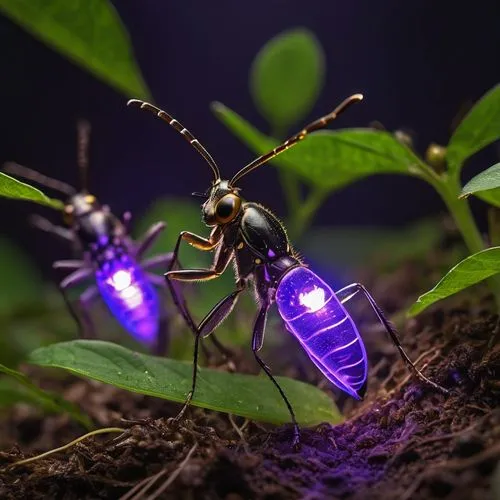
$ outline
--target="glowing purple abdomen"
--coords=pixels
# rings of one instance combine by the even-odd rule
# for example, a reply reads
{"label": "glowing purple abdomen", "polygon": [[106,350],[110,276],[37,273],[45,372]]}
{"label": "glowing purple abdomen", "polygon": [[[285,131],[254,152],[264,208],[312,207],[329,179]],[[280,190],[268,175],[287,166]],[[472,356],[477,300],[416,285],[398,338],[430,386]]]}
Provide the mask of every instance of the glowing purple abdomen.
{"label": "glowing purple abdomen", "polygon": [[129,331],[140,342],[151,345],[156,341],[159,328],[160,308],[156,291],[136,262],[127,254],[104,263],[96,272],[96,280],[101,296],[113,315],[125,329]]}
{"label": "glowing purple abdomen", "polygon": [[298,339],[314,363],[331,382],[357,399],[361,399],[365,392],[367,373],[367,356],[362,340],[353,321],[330,287],[314,273],[306,267],[296,267],[287,272],[281,280],[276,293],[276,301],[278,309],[288,328]]}

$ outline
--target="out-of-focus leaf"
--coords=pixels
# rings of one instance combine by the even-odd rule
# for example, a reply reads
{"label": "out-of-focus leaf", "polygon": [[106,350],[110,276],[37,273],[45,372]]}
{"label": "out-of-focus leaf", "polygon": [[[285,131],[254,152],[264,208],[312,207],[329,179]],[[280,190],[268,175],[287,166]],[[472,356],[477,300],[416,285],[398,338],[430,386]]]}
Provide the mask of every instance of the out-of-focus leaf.
{"label": "out-of-focus leaf", "polygon": [[[279,155],[272,163],[293,171],[312,184],[333,191],[360,179],[371,175],[385,173],[405,174],[419,176],[420,161],[407,147],[402,144],[390,133],[369,129],[345,129],[336,131],[320,131],[314,133],[296,146]],[[277,142],[267,137],[233,111],[220,103],[213,103],[212,108],[216,116],[243,142],[258,155],[268,152],[276,146]]]}
{"label": "out-of-focus leaf", "polygon": [[0,316],[7,314],[25,305],[43,301],[43,284],[40,272],[28,256],[24,252],[11,242],[5,238],[0,238]]}
{"label": "out-of-focus leaf", "polygon": [[0,171],[0,196],[7,198],[34,202],[43,205],[58,209],[62,209],[64,205],[62,201],[47,197],[43,192],[36,188],[18,180]]}
{"label": "out-of-focus leaf", "polygon": [[63,399],[57,395],[41,389],[31,382],[28,377],[24,374],[0,364],[0,372],[10,377],[28,390],[33,401],[38,401],[38,404],[48,411],[56,413],[67,413],[75,420],[87,428],[91,428],[92,424],[90,420],[86,415],[82,413],[80,409],[73,404]]}
{"label": "out-of-focus leaf", "polygon": [[308,114],[315,102],[322,87],[324,78],[324,57],[321,46],[315,36],[306,29],[294,29],[283,33],[275,37],[265,44],[256,56],[251,70],[250,81],[251,92],[256,106],[271,125],[272,130],[280,135],[285,133],[291,125],[301,120]]}
{"label": "out-of-focus leaf", "polygon": [[473,194],[479,197],[485,201],[497,207],[500,207],[500,163],[498,163],[485,170],[474,177],[463,187],[461,197],[466,197]]}
{"label": "out-of-focus leaf", "polygon": [[[44,407],[43,402],[34,393],[29,391],[26,387],[20,384],[14,379],[7,377],[0,377],[0,408],[9,408],[16,404],[22,403],[38,407]],[[51,413],[53,408],[43,408]]]}
{"label": "out-of-focus leaf", "polygon": [[[38,349],[30,355],[29,362],[41,366],[62,368],[72,373],[104,382],[126,390],[184,403],[191,386],[192,364],[179,361],[145,355],[134,352],[115,344],[99,341],[77,341],[56,344]],[[200,368],[198,382],[192,405],[278,424],[289,422],[290,417],[286,407],[273,385],[266,377],[235,374]],[[284,377],[276,377],[295,410],[297,421],[303,425],[314,425],[325,421],[335,423],[341,421],[341,416],[330,398],[316,387]]]}
{"label": "out-of-focus leaf", "polygon": [[474,106],[461,122],[455,131],[451,139],[447,148],[447,159],[450,171],[456,171],[461,168],[465,160],[488,145],[500,139],[500,85],[496,85],[483,96]]}
{"label": "out-of-focus leaf", "polygon": [[403,228],[365,227],[324,227],[314,228],[308,232],[297,247],[306,258],[321,264],[334,266],[353,268],[369,264],[378,258],[385,258],[395,265],[409,259],[424,257],[428,251],[434,247],[441,236],[442,230],[437,220],[424,220]]}
{"label": "out-of-focus leaf", "polygon": [[416,303],[410,308],[409,313],[410,317],[416,315],[431,305],[440,300],[450,296],[482,281],[500,272],[500,247],[492,247],[467,257],[452,268],[437,284],[434,288],[419,297]]}
{"label": "out-of-focus leaf", "polygon": [[128,34],[111,2],[107,0],[89,0],[76,2],[63,0],[0,0],[0,10],[8,17],[34,36],[61,53],[66,57],[92,73],[97,77],[126,95],[132,97],[150,100],[150,93],[142,77],[139,67],[135,61]]}

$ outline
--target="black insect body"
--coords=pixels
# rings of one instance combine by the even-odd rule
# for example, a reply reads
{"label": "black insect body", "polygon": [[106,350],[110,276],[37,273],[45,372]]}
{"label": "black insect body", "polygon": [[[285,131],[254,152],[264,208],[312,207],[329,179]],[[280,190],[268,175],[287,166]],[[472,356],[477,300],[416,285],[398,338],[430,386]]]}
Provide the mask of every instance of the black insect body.
{"label": "black insect body", "polygon": [[[60,260],[53,264],[53,268],[73,271],[58,284],[64,298],[80,329],[80,337],[95,337],[95,329],[88,310],[97,298],[101,297],[115,318],[129,333],[156,353],[164,353],[168,343],[167,317],[155,287],[166,290],[164,278],[150,272],[157,268],[168,266],[173,258],[173,253],[154,256],[144,260],[144,255],[166,226],[164,222],[154,223],[139,241],[134,242],[127,231],[131,213],[126,212],[121,220],[114,216],[107,205],[100,205],[96,198],[85,189],[88,168],[87,153],[90,128],[86,122],[80,122],[78,129],[79,145],[78,162],[83,188],[79,193],[69,185],[14,163],[6,164],[5,170],[18,176],[26,178],[58,191],[66,196],[63,214],[65,227],[55,225],[43,217],[33,216],[33,223],[42,230],[52,233],[72,243],[80,260]],[[72,304],[68,296],[68,290],[88,280],[94,281],[80,296],[77,308]]]}
{"label": "black insect body", "polygon": [[[231,312],[242,292],[252,285],[258,299],[259,309],[253,328],[252,349],[256,360],[277,388],[288,408],[294,425],[294,443],[299,442],[299,430],[291,404],[259,354],[263,344],[267,314],[271,305],[275,302],[288,330],[293,333],[314,363],[330,381],[357,399],[361,399],[366,389],[367,359],[363,343],[355,324],[343,305],[360,291],[364,295],[389,334],[406,364],[424,382],[441,391],[446,391],[423,375],[413,364],[401,346],[396,332],[372,297],[361,284],[355,283],[335,292],[303,263],[293,250],[283,225],[268,209],[256,203],[244,201],[236,184],[241,178],[300,141],[313,131],[323,127],[333,120],[350,105],[361,100],[362,96],[357,94],[345,100],[331,113],[313,122],[272,151],[256,159],[239,171],[230,181],[221,179],[218,167],[211,156],[192,134],[167,113],[146,102],[134,100],[128,102],[152,112],[182,134],[203,157],[211,168],[215,179],[206,194],[192,193],[207,198],[202,207],[202,219],[212,230],[208,238],[184,231],[179,235],[166,277],[170,288],[174,280],[191,282],[215,279],[223,273],[231,261],[235,261],[236,289],[217,303],[197,327],[194,354],[193,386],[179,417],[189,404],[195,390],[199,339],[209,336]],[[208,269],[174,269],[182,240],[203,251],[215,251],[213,265]]]}

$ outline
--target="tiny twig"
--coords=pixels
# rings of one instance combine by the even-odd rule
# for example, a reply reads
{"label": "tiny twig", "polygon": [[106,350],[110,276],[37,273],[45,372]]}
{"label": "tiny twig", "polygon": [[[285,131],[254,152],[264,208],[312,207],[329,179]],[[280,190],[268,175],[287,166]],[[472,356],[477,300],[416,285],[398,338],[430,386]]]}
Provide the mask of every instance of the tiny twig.
{"label": "tiny twig", "polygon": [[158,490],[147,498],[147,500],[154,500],[166,490],[175,480],[186,466],[191,458],[191,457],[197,448],[198,444],[196,442],[190,450],[184,460],[180,463],[178,467],[163,484]]}
{"label": "tiny twig", "polygon": [[248,445],[243,433],[244,428],[245,428],[249,421],[250,420],[246,419],[241,428],[237,426],[236,422],[234,421],[233,416],[232,414],[228,414],[228,418],[233,428],[240,438],[241,441],[244,449],[248,455],[249,451]]}
{"label": "tiny twig", "polygon": [[[168,466],[152,476],[146,478],[138,483],[120,498],[119,500],[140,500],[159,479],[167,473]],[[156,492],[149,496],[146,500],[153,500],[156,498],[168,488],[187,464],[192,455],[199,445],[195,443],[190,450],[185,458],[178,467],[160,487]]]}
{"label": "tiny twig", "polygon": [[57,448],[48,451],[36,456],[21,460],[9,465],[8,467],[14,467],[36,461],[44,458],[58,452],[66,450],[82,441],[86,438],[101,434],[114,432],[115,433],[122,433],[126,431],[125,429],[116,427],[109,427],[95,430],[88,433],[74,440],[67,444]]}

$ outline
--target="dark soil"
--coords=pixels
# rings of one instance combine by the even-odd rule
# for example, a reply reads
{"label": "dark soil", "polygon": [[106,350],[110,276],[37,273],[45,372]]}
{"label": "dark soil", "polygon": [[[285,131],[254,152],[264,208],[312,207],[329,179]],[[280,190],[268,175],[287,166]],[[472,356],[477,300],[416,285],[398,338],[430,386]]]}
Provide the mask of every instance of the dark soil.
{"label": "dark soil", "polygon": [[[437,393],[412,378],[387,341],[381,335],[365,336],[372,366],[366,400],[361,403],[345,398],[338,399],[347,421],[335,427],[325,424],[313,429],[303,429],[301,450],[292,450],[290,429],[287,425],[278,429],[195,408],[190,409],[186,419],[176,426],[169,418],[177,413],[179,406],[164,401],[127,393],[101,384],[73,379],[50,383],[63,385],[65,397],[79,403],[100,426],[116,425],[127,429],[124,433],[92,437],[61,453],[17,467],[9,466],[16,461],[66,443],[85,433],[64,416],[41,416],[31,409],[19,406],[1,422],[0,449],[7,450],[0,454],[0,498],[32,499],[197,498],[234,500],[252,498],[280,499],[299,498],[385,499],[493,499],[492,480],[500,454],[500,345],[485,354],[486,344],[496,324],[496,316],[490,314],[491,303],[479,304],[472,302],[459,308],[426,314],[407,322],[402,332],[403,344],[425,374],[451,391],[449,396]],[[374,294],[383,297],[380,304],[392,313],[407,303],[406,297],[414,295],[421,271],[410,264],[378,284],[387,292]],[[321,378],[306,371],[302,376],[319,383]],[[41,383],[48,384],[45,371]]]}

